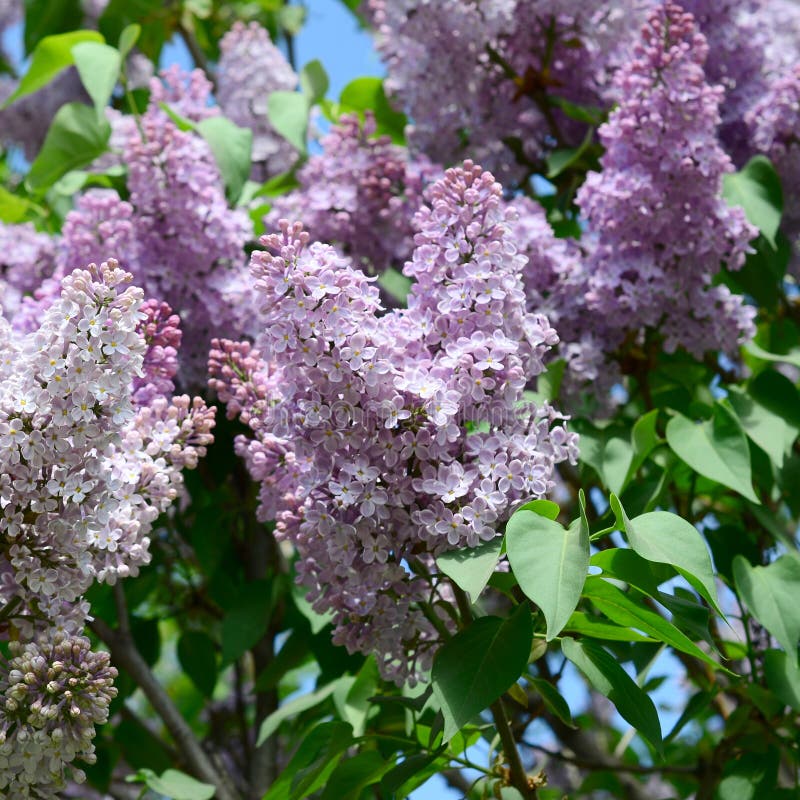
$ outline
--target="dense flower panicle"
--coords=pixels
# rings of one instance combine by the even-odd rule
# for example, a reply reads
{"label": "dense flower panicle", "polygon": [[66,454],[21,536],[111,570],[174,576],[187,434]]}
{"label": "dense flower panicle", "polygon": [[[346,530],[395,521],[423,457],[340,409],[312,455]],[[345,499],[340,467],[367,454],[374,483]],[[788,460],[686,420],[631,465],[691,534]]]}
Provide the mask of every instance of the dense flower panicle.
{"label": "dense flower panicle", "polygon": [[246,261],[244,246],[252,234],[252,226],[246,212],[228,208],[217,166],[206,143],[193,133],[179,131],[170,121],[159,119],[148,112],[142,120],[147,139],[143,141],[137,134],[130,138],[124,152],[129,171],[130,203],[134,209],[136,279],[149,295],[164,300],[180,315],[186,336],[181,369],[182,385],[197,386],[202,382],[212,330],[237,335],[248,332],[247,317],[250,306],[245,295]]}
{"label": "dense flower panicle", "polygon": [[57,633],[51,641],[42,639],[25,644],[10,642],[11,657],[0,679],[0,791],[12,793],[4,796],[19,798],[57,798],[67,779],[82,783],[86,776],[78,767],[69,767],[76,758],[90,765],[96,762],[94,743],[95,725],[107,722],[109,706],[118,691],[112,686],[118,672],[109,663],[108,652],[92,652],[88,638]]}
{"label": "dense flower panicle", "polygon": [[144,340],[147,348],[144,354],[141,375],[133,378],[133,402],[139,406],[149,405],[156,397],[170,397],[175,390],[174,379],[178,371],[178,350],[181,344],[182,334],[179,317],[173,314],[169,305],[150,298],[142,305],[140,312],[144,317],[136,328]]}
{"label": "dense flower panicle", "polygon": [[313,239],[336,245],[358,265],[363,265],[370,271],[379,272],[392,264],[400,268],[413,246],[413,218],[421,203],[425,186],[441,174],[441,170],[423,157],[416,159],[410,158],[406,150],[391,143],[388,136],[375,137],[376,126],[374,115],[367,111],[362,125],[357,114],[345,115],[321,141],[323,152],[312,156],[298,172],[299,188],[276,200],[265,220],[266,229],[276,228],[280,218],[301,219]]}
{"label": "dense flower panicle", "polygon": [[693,15],[697,26],[706,39],[708,47],[708,55],[703,66],[708,83],[722,86],[725,91],[720,106],[720,121],[718,135],[726,150],[736,163],[743,163],[748,155],[747,129],[744,121],[745,113],[763,94],[770,66],[766,54],[766,48],[775,31],[767,12],[768,3],[761,0],[681,0],[682,8]]}
{"label": "dense flower panicle", "polygon": [[55,271],[57,244],[53,237],[37,231],[31,223],[17,224],[0,223],[0,299],[0,308],[8,317],[16,313],[25,294],[34,291]]}
{"label": "dense flower panicle", "polygon": [[220,114],[219,107],[212,105],[211,98],[213,87],[203,71],[197,68],[187,72],[178,65],[173,64],[150,80],[150,102],[149,111],[154,114],[163,102],[181,116],[196,122]]}
{"label": "dense flower panicle", "polygon": [[[24,335],[0,319],[0,607],[15,606],[14,626],[21,641],[32,644],[64,635],[72,638],[81,632],[89,608],[82,595],[95,580],[110,582],[136,573],[149,559],[149,533],[154,520],[177,498],[182,486],[181,469],[194,467],[210,442],[215,413],[198,398],[164,396],[171,389],[177,321],[166,307],[150,302],[141,313],[142,290],[128,286],[132,276],[112,261],[71,272],[62,279],[59,297],[42,312],[40,326]],[[0,721],[5,734],[18,722],[17,732],[0,747],[0,781],[16,798],[35,785],[34,797],[47,796],[48,787],[63,771],[62,761],[91,754],[77,744],[69,751],[71,731],[27,733],[38,717],[14,715],[7,700]],[[11,688],[6,696],[20,700],[13,666],[6,666],[0,676]],[[90,738],[94,725],[77,723],[72,732]]]}
{"label": "dense flower panicle", "polygon": [[529,171],[524,163],[518,163],[504,141],[517,140],[527,159],[535,163],[558,140],[558,146],[578,145],[586,129],[548,105],[547,92],[574,102],[603,105],[611,73],[622,58],[617,49],[626,45],[627,34],[639,25],[646,2],[628,0],[624,3],[578,3],[571,0],[466,0],[443,0],[439,2],[368,0],[364,8],[376,28],[378,49],[388,66],[387,89],[414,120],[409,132],[411,144],[439,163],[449,164],[466,153],[493,170],[502,180],[518,180]]}
{"label": "dense flower panicle", "polygon": [[681,346],[697,356],[715,348],[733,354],[742,340],[753,333],[753,310],[722,286],[709,285],[722,264],[733,270],[742,267],[749,242],[757,233],[740,208],[730,208],[720,197],[722,177],[734,167],[715,139],[722,89],[707,85],[702,67],[708,50],[704,36],[698,32],[693,17],[671,2],[652,13],[632,61],[617,74],[616,81],[622,102],[598,133],[607,151],[601,160],[603,172],[590,174],[576,196],[597,245],[590,259],[589,303],[621,334],[646,328],[659,328],[668,352]]}
{"label": "dense flower panicle", "polygon": [[92,189],[77,198],[74,209],[67,213],[63,224],[58,257],[60,277],[88,263],[99,263],[105,259],[113,256],[124,269],[134,272],[138,271],[137,233],[134,216],[134,207],[128,202],[122,201],[113,189]]}
{"label": "dense flower panicle", "polygon": [[267,31],[257,23],[236,22],[232,28],[220,41],[220,57],[218,69],[216,98],[224,114],[239,126],[250,128],[253,133],[252,159],[254,180],[262,181],[288,170],[296,160],[298,155],[295,149],[271,127],[267,113],[268,96],[274,91],[293,91],[297,85],[298,77],[282,53],[272,42]]}
{"label": "dense flower panicle", "polygon": [[605,316],[589,306],[588,299],[590,276],[585,242],[582,246],[570,239],[556,238],[540,205],[527,197],[518,197],[509,202],[510,211],[515,218],[511,221],[512,232],[521,254],[527,258],[522,275],[528,310],[542,312],[558,331],[559,341],[557,356],[565,360],[567,368],[561,384],[560,396],[569,408],[588,384],[592,385],[592,393],[600,402],[609,397],[609,389],[620,377],[613,363],[608,362],[607,355],[617,345],[618,333],[608,323]]}
{"label": "dense flower panicle", "polygon": [[754,149],[767,155],[774,165],[781,179],[784,198],[784,212],[782,224],[793,245],[792,269],[797,275],[800,268],[800,69],[799,63],[774,78],[764,94],[746,116]]}
{"label": "dense flower panicle", "polygon": [[525,381],[543,369],[543,355],[558,339],[544,316],[527,313],[520,274],[524,263],[509,235],[509,219],[499,186],[490,175],[469,163],[449,171],[428,190],[428,204],[417,214],[414,252],[404,271],[415,280],[407,309],[383,313],[375,284],[328,245],[312,244],[299,224],[280,223],[282,233],[263,238],[267,251],[254,252],[250,265],[263,306],[263,331],[255,347],[218,341],[211,359],[212,385],[231,413],[247,422],[254,436],[239,438],[236,448],[261,486],[261,517],[278,519],[278,535],[291,541],[299,551],[298,572],[316,608],[334,612],[335,640],[353,650],[376,653],[384,675],[398,681],[418,678],[430,663],[438,635],[419,607],[437,591],[430,583],[434,555],[450,548],[474,546],[497,535],[497,523],[509,515],[511,504],[524,497],[545,495],[551,487],[554,463],[577,456],[574,437],[561,426],[556,411],[522,404]]}

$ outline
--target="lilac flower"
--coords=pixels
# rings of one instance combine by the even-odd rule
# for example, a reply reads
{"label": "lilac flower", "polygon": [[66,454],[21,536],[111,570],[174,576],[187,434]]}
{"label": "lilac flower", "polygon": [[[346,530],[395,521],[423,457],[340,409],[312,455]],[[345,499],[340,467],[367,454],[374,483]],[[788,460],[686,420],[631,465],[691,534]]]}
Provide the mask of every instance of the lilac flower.
{"label": "lilac flower", "polygon": [[758,151],[767,155],[773,163],[781,179],[784,197],[784,214],[782,222],[784,229],[792,241],[793,249],[792,268],[796,275],[800,269],[800,199],[798,188],[800,181],[800,66],[796,65],[777,76],[770,84],[766,93],[752,108],[746,118],[750,130],[752,145]]}
{"label": "lilac flower", "polygon": [[[0,687],[5,693],[0,718],[0,785],[19,797],[50,796],[63,782],[65,765],[75,758],[91,761],[94,723],[103,721],[113,670],[107,670],[107,657],[87,653],[88,643],[78,637],[90,608],[82,596],[94,581],[113,582],[132,574],[149,561],[149,531],[156,518],[181,494],[183,468],[193,468],[211,440],[214,413],[198,398],[164,396],[170,390],[179,335],[168,308],[150,302],[142,315],[142,290],[126,286],[132,277],[111,261],[71,272],[61,280],[59,296],[42,312],[40,325],[28,333],[14,332],[6,319],[0,316],[0,523],[6,545],[0,557],[0,606],[16,604],[21,613],[12,620],[20,649],[0,675]],[[34,677],[19,681],[16,658],[34,658],[34,675],[47,671],[47,699],[36,696]],[[63,665],[73,693],[71,699],[59,681]],[[74,664],[60,655],[62,646],[73,652]]]}
{"label": "lilac flower", "polygon": [[[417,679],[430,663],[438,636],[421,606],[446,587],[432,585],[433,555],[454,547],[470,547],[497,535],[497,523],[508,515],[512,501],[549,491],[555,462],[576,456],[574,436],[554,436],[560,417],[552,410],[521,405],[526,379],[542,370],[544,353],[558,341],[544,316],[527,313],[520,275],[525,259],[516,254],[501,190],[490,174],[467,162],[432,185],[416,220],[415,250],[404,271],[414,279],[408,309],[383,313],[374,283],[329,246],[311,243],[299,224],[281,223],[281,234],[263,238],[268,250],[253,253],[251,268],[263,306],[263,329],[255,350],[246,345],[217,342],[211,361],[212,384],[232,416],[239,415],[254,435],[237,439],[236,449],[261,487],[259,517],[277,519],[279,536],[293,542],[299,553],[298,572],[316,609],[334,612],[334,641],[377,656],[384,675],[394,680]],[[485,470],[488,460],[510,465],[503,474]],[[477,401],[471,383],[484,377],[488,383]],[[479,291],[487,277],[497,291],[485,299]]]}
{"label": "lilac flower", "polygon": [[[521,180],[552,146],[577,146],[586,130],[549,105],[548,95],[556,95],[576,103],[606,105],[610,76],[622,60],[629,35],[640,24],[647,1],[577,3],[572,0],[491,0],[487,2],[448,0],[437,2],[369,0],[365,8],[377,31],[377,46],[388,67],[387,90],[414,119],[408,133],[411,145],[438,163],[448,164],[467,153],[508,182]],[[504,142],[517,141],[524,157],[521,164]]]}
{"label": "lilac flower", "polygon": [[88,638],[57,633],[52,640],[39,640],[25,644],[13,641],[9,645],[11,656],[0,677],[0,789],[16,798],[56,797],[68,778],[81,784],[86,779],[83,771],[70,765],[77,758],[90,765],[96,761],[94,746],[95,725],[107,722],[110,701],[118,694],[112,684],[118,673],[109,663],[108,652],[91,652]]}
{"label": "lilac flower", "polygon": [[711,280],[722,264],[734,270],[742,266],[749,242],[757,233],[740,208],[729,208],[720,196],[722,176],[734,167],[716,140],[722,89],[707,85],[702,67],[708,51],[705,38],[697,30],[693,17],[671,2],[653,11],[632,60],[614,79],[622,102],[599,132],[606,151],[601,161],[604,171],[590,174],[576,197],[594,238],[594,250],[590,258],[588,304],[604,316],[620,337],[647,328],[660,330],[667,352],[682,347],[697,356],[714,349],[734,354],[740,342],[753,334],[753,311],[723,286],[711,286]]}
{"label": "lilac flower", "polygon": [[237,21],[220,42],[221,54],[218,69],[217,100],[224,114],[234,122],[253,131],[253,179],[260,181],[287,171],[297,159],[297,154],[293,147],[272,128],[267,116],[267,103],[270,93],[277,90],[290,91],[296,87],[298,78],[291,66],[277,47],[271,42],[268,32],[254,21],[247,25]]}
{"label": "lilac flower", "polygon": [[323,152],[312,156],[298,172],[299,188],[276,200],[264,221],[267,228],[275,228],[281,218],[302,219],[306,228],[315,239],[337,246],[356,263],[375,274],[392,265],[400,267],[413,246],[413,217],[421,203],[425,186],[440,175],[442,171],[423,158],[412,159],[404,149],[392,144],[388,137],[375,137],[376,126],[373,114],[367,113],[362,126],[357,115],[345,115],[322,141]]}

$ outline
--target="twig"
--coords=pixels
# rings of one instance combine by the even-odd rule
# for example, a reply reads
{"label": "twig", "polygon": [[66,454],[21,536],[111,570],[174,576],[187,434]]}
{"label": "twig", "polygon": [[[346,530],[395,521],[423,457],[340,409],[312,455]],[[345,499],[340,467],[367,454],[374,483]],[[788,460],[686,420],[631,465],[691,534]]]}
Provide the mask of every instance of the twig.
{"label": "twig", "polygon": [[509,721],[501,699],[497,699],[490,707],[497,731],[503,746],[503,751],[510,768],[510,776],[512,784],[522,795],[527,800],[537,800],[538,792],[530,780],[521,760],[517,745],[512,733]]}
{"label": "twig", "polygon": [[191,30],[181,23],[178,27],[178,31],[187,47],[196,67],[202,70],[215,89],[216,87],[216,76],[210,68],[208,60]]}
{"label": "twig", "polygon": [[189,726],[165,690],[155,677],[138,650],[130,632],[123,593],[115,589],[115,598],[119,611],[125,612],[120,618],[120,627],[115,631],[102,620],[96,618],[90,625],[91,629],[109,648],[113,662],[126,671],[141,689],[169,732],[188,767],[197,779],[216,786],[218,800],[238,800],[238,794],[216,770]]}
{"label": "twig", "polygon": [[570,756],[561,751],[555,751],[522,739],[520,743],[549,757],[569,763],[586,770],[608,770],[616,772],[625,772],[642,775],[668,773],[677,774],[696,774],[698,766],[674,765],[634,765],[625,763],[621,761],[615,761],[612,766],[608,760],[595,761],[577,756]]}

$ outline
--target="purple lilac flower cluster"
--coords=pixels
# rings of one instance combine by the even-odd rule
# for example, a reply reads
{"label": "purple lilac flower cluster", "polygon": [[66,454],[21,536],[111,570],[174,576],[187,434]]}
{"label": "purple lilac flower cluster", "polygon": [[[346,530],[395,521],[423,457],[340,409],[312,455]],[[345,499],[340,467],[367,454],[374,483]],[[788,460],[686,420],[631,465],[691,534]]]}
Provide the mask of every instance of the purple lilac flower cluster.
{"label": "purple lilac flower cluster", "polygon": [[698,357],[711,348],[734,354],[743,338],[752,335],[754,310],[723,286],[710,285],[721,264],[735,270],[741,267],[756,229],[748,223],[741,208],[730,208],[720,197],[722,177],[734,167],[715,137],[723,89],[707,85],[702,67],[709,49],[692,16],[671,2],[653,11],[631,61],[616,75],[615,82],[622,101],[598,134],[607,151],[601,160],[603,172],[589,174],[576,197],[596,244],[589,260],[589,305],[603,315],[619,336],[645,328],[659,329],[667,352],[681,346]]}
{"label": "purple lilac flower cluster", "polygon": [[60,279],[75,267],[114,256],[135,278],[147,295],[167,302],[178,313],[188,334],[181,362],[180,382],[185,388],[203,385],[212,324],[215,332],[236,336],[251,334],[252,304],[248,302],[245,244],[252,235],[252,224],[244,210],[229,209],[217,165],[205,140],[192,132],[179,130],[157,103],[170,102],[181,113],[196,119],[219,109],[207,109],[210,84],[197,69],[189,75],[172,70],[162,73],[168,84],[157,92],[154,84],[153,101],[141,121],[143,135],[134,125],[123,144],[123,160],[128,168],[129,200],[122,200],[114,190],[90,190],[78,198],[74,209],[68,213],[56,251],[58,265],[53,278],[34,289],[32,298],[22,299],[23,312],[13,322],[19,330],[32,330],[39,322],[42,312],[60,294]]}
{"label": "purple lilac flower cluster", "polygon": [[23,297],[40,286],[43,281],[51,276],[56,268],[55,250],[52,238],[48,235],[37,231],[31,223],[15,225],[0,223],[0,307],[7,316],[13,315],[18,309]]}
{"label": "purple lilac flower cluster", "polygon": [[783,221],[784,229],[792,240],[793,252],[792,266],[795,274],[800,274],[800,175],[800,65],[796,64],[774,79],[767,91],[748,113],[747,118],[754,147],[769,156],[782,180],[785,211]]}
{"label": "purple lilac flower cluster", "polygon": [[606,408],[610,389],[620,378],[619,369],[608,358],[608,352],[616,343],[616,334],[604,315],[589,304],[590,274],[585,242],[581,243],[571,239],[557,238],[547,220],[544,210],[537,202],[525,197],[517,197],[508,203],[512,216],[512,230],[520,252],[527,258],[522,274],[529,310],[544,313],[558,331],[560,341],[555,354],[567,363],[560,389],[560,397],[569,409],[577,404],[582,391],[589,385],[601,408]]}
{"label": "purple lilac flower cluster", "polygon": [[297,158],[297,152],[285,139],[274,131],[267,117],[267,102],[271,91],[293,91],[297,85],[298,77],[279,49],[271,41],[268,32],[254,21],[247,25],[237,21],[220,42],[221,55],[218,66],[216,98],[224,114],[238,125],[252,129],[253,135],[253,179],[261,181],[289,170]]}
{"label": "purple lilac flower cluster", "polygon": [[374,274],[391,265],[400,267],[413,246],[413,218],[421,204],[425,186],[441,175],[442,170],[423,157],[411,159],[405,149],[392,144],[388,136],[375,137],[376,125],[374,116],[368,111],[362,125],[358,115],[344,115],[321,141],[323,152],[312,156],[298,172],[299,188],[276,200],[264,221],[267,229],[275,229],[280,218],[301,219],[312,238],[337,246],[356,263]]}
{"label": "purple lilac flower cluster", "polygon": [[[504,182],[520,180],[551,147],[576,146],[586,130],[549,103],[548,93],[572,102],[606,106],[610,74],[622,60],[627,37],[641,23],[646,2],[630,0],[624,3],[579,3],[572,0],[491,0],[487,2],[444,0],[438,2],[369,0],[364,8],[377,30],[377,46],[388,67],[387,90],[411,115],[410,143],[438,163],[449,164],[465,153],[494,171]],[[528,164],[518,162],[504,141],[517,140]]]}
{"label": "purple lilac flower cluster", "polygon": [[[166,307],[150,302],[141,313],[142,290],[128,286],[132,276],[112,261],[76,270],[62,279],[59,297],[43,312],[39,327],[29,333],[15,332],[4,316],[0,318],[0,501],[4,545],[0,551],[0,605],[9,615],[19,641],[28,642],[1,671],[0,685],[6,693],[0,723],[7,739],[0,747],[0,782],[16,797],[43,796],[73,755],[89,756],[85,741],[102,715],[103,693],[98,694],[96,712],[91,712],[91,682],[107,672],[105,658],[88,654],[79,637],[89,608],[82,596],[94,580],[112,583],[136,572],[149,561],[149,531],[156,518],[177,498],[182,486],[181,469],[195,466],[210,441],[215,414],[198,398],[164,396],[175,368],[176,320]],[[76,693],[75,702],[89,715],[58,731],[55,719],[43,725],[40,702],[24,703],[15,675],[15,659],[36,658],[36,673],[58,666],[46,655],[63,644],[76,655],[75,670],[84,670],[86,697]]]}
{"label": "purple lilac flower cluster", "polygon": [[575,438],[561,424],[555,410],[523,404],[525,382],[543,369],[543,356],[558,338],[544,316],[526,312],[521,277],[524,259],[517,253],[499,183],[469,161],[434,184],[416,219],[416,246],[404,272],[414,279],[408,308],[383,314],[373,282],[327,245],[311,243],[300,225],[281,221],[281,234],[263,237],[269,251],[253,253],[251,268],[263,306],[263,329],[256,348],[220,341],[211,357],[212,386],[253,431],[253,438],[241,437],[236,444],[254,478],[262,481],[260,516],[278,518],[278,536],[292,542],[299,553],[298,574],[317,610],[333,612],[336,641],[353,651],[374,652],[387,679],[415,680],[429,667],[438,637],[425,609],[432,595],[444,590],[432,557],[450,548],[471,547],[495,537],[513,502],[549,492],[555,463],[577,457]]}

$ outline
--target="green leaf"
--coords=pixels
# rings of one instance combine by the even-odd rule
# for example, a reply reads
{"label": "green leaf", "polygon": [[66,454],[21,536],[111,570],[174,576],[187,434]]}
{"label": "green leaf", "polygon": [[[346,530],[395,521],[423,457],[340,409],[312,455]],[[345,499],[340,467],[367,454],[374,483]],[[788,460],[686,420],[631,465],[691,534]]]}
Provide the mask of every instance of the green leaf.
{"label": "green leaf", "polygon": [[92,161],[105,151],[111,130],[106,118],[98,119],[94,109],[80,103],[69,103],[60,108],[53,119],[40,152],[33,163],[26,179],[26,183],[32,190],[43,192],[62,176],[68,172]]}
{"label": "green leaf", "polygon": [[441,554],[436,558],[436,562],[441,571],[449,577],[464,591],[468,593],[472,602],[476,602],[480,594],[487,584],[497,565],[503,542],[502,537],[498,537],[473,548],[462,548]]}
{"label": "green leaf", "polygon": [[537,379],[537,392],[546,402],[553,402],[557,400],[559,395],[561,385],[566,369],[566,360],[561,358],[549,363],[545,372],[541,373]]}
{"label": "green leaf", "polygon": [[339,684],[340,678],[313,692],[302,695],[282,705],[263,720],[260,728],[256,746],[259,746],[276,731],[282,722],[318,705],[333,694]]}
{"label": "green leaf", "polygon": [[203,783],[184,773],[174,769],[168,769],[159,776],[150,769],[142,768],[135,774],[125,779],[129,782],[142,782],[151,790],[171,800],[210,800],[214,795],[217,789],[212,785]]}
{"label": "green leaf", "polygon": [[581,670],[595,689],[612,701],[622,717],[644,736],[660,754],[663,746],[660,723],[656,709],[651,699],[624,670],[613,656],[601,647],[589,642],[579,642],[573,639],[567,638],[562,641],[562,650],[565,656]]}
{"label": "green leaf", "polygon": [[605,575],[626,582],[644,594],[655,598],[659,592],[659,584],[676,576],[675,569],[665,567],[648,561],[633,550],[628,548],[610,548],[591,555],[590,563],[593,566],[600,567]]}
{"label": "green leaf", "polygon": [[143,23],[140,36],[136,43],[139,50],[149,58],[157,63],[162,48],[165,42],[170,39],[180,23],[180,3],[166,3],[161,0],[109,0],[98,22],[98,28],[108,41],[119,41],[125,28],[133,24]]}
{"label": "green leaf", "polygon": [[764,672],[768,686],[772,691],[784,704],[789,706],[796,711],[800,711],[800,668],[782,651],[771,649],[764,653]]}
{"label": "green leaf", "polygon": [[224,116],[215,116],[203,120],[196,124],[196,129],[209,145],[220,171],[228,199],[235,204],[249,175],[251,167],[252,130],[238,126]]}
{"label": "green leaf", "polygon": [[120,58],[124,61],[137,42],[142,31],[141,25],[134,23],[125,27],[120,34],[118,42],[118,49]]}
{"label": "green leaf", "polygon": [[382,778],[394,765],[393,761],[386,762],[377,750],[366,750],[340,762],[329,777],[324,790],[320,796],[320,800],[359,800],[363,791],[369,786],[379,782]]}
{"label": "green leaf", "polygon": [[305,65],[300,74],[300,85],[302,92],[307,96],[310,106],[324,99],[329,87],[329,78],[321,62],[317,58]]}
{"label": "green leaf", "polygon": [[742,206],[749,221],[758,228],[773,248],[777,247],[775,237],[779,228],[783,207],[783,196],[780,180],[773,166],[764,155],[756,155],[739,172],[725,175],[723,179],[723,196],[730,206]]}
{"label": "green leaf", "polygon": [[614,493],[620,493],[624,488],[631,472],[634,456],[633,448],[629,440],[623,436],[605,429],[601,429],[584,422],[577,429],[579,435],[580,459],[595,470],[605,486]]}
{"label": "green leaf", "polygon": [[274,91],[268,97],[268,118],[274,129],[302,154],[307,153],[307,133],[309,112],[310,108],[308,98],[301,93],[289,91]]}
{"label": "green leaf", "polygon": [[25,0],[24,41],[25,53],[30,53],[39,41],[49,35],[61,33],[72,30],[80,26],[83,18],[83,11],[80,0]]}
{"label": "green leaf", "polygon": [[563,722],[567,725],[574,726],[570,710],[566,701],[558,691],[556,687],[552,684],[545,680],[540,678],[528,678],[529,682],[534,689],[539,693],[546,707]]}
{"label": "green leaf", "polygon": [[374,658],[368,658],[347,690],[342,707],[342,716],[352,727],[354,736],[363,736],[369,713],[374,707],[369,700],[375,695],[379,680],[378,668]]}
{"label": "green leaf", "polygon": [[99,117],[104,114],[104,110],[110,99],[119,77],[122,60],[119,51],[106,44],[91,41],[78,43],[72,50],[75,65],[82,82],[93,102]]}
{"label": "green leaf", "polygon": [[777,751],[771,748],[765,753],[744,753],[737,758],[729,759],[725,764],[722,777],[713,796],[715,800],[772,800],[774,796],[771,791],[775,786],[777,776],[779,757]]}
{"label": "green leaf", "polygon": [[797,599],[800,594],[800,559],[792,555],[784,555],[768,566],[752,566],[743,556],[737,556],[733,563],[734,578],[738,594],[755,617],[775,638],[783,646],[793,665],[798,666],[798,640],[800,636],[800,604]]}
{"label": "green leaf", "polygon": [[622,626],[634,628],[687,654],[700,659],[717,669],[724,669],[696,645],[674,625],[659,614],[644,606],[641,601],[635,602],[629,595],[601,578],[589,577],[586,582],[583,595],[590,599],[595,607],[613,621]]}
{"label": "green leaf", "polygon": [[214,642],[207,634],[200,631],[187,631],[181,635],[177,645],[177,653],[178,659],[184,671],[200,691],[207,697],[212,696],[217,679],[217,667]]}
{"label": "green leaf", "polygon": [[638,419],[631,430],[631,443],[633,451],[633,456],[624,484],[627,485],[646,460],[652,451],[661,441],[657,433],[656,428],[658,417],[658,409],[653,409]]}
{"label": "green leaf", "polygon": [[299,33],[305,21],[307,12],[306,8],[301,5],[288,5],[288,4],[279,9],[278,20],[281,27],[286,33],[293,36]]}
{"label": "green leaf", "polygon": [[411,790],[406,788],[407,782],[412,781],[420,774],[425,774],[427,769],[431,769],[430,775],[446,767],[448,762],[437,758],[435,754],[424,752],[410,755],[386,773],[381,782],[381,788],[384,793],[393,796],[406,797]]}
{"label": "green leaf", "polygon": [[782,466],[785,458],[798,434],[798,429],[790,425],[780,416],[761,405],[751,396],[738,387],[730,386],[728,398],[730,404],[747,436],[756,444],[763,449],[778,468]]}
{"label": "green leaf", "polygon": [[222,622],[222,666],[231,664],[257,643],[265,633],[268,626],[271,608],[274,601],[270,581],[260,580],[243,586],[243,593],[236,598],[235,605],[226,609],[226,614]]}
{"label": "green leaf", "polygon": [[690,698],[679,718],[669,733],[665,738],[665,742],[668,742],[675,738],[685,725],[702,712],[708,709],[714,696],[710,692],[704,691],[699,691]]}
{"label": "green leaf", "polygon": [[33,93],[45,86],[62,71],[74,63],[73,47],[80,42],[104,42],[103,36],[94,31],[74,31],[45,37],[37,45],[33,53],[30,66],[21,79],[16,90],[0,107],[4,109],[17,100]]}
{"label": "green leaf", "polygon": [[558,504],[552,501],[544,499],[538,499],[529,501],[517,509],[515,513],[523,510],[533,512],[548,519],[556,520],[560,512],[560,508]]}
{"label": "green leaf", "polygon": [[21,222],[30,210],[36,206],[30,201],[22,197],[17,196],[1,186],[0,187],[0,221],[13,224]]}
{"label": "green leaf", "polygon": [[551,180],[559,175],[569,168],[580,163],[582,157],[592,144],[594,137],[594,129],[590,127],[587,132],[582,142],[577,148],[559,149],[553,151],[546,157],[547,171],[546,177]]}
{"label": "green leaf", "polygon": [[713,419],[697,424],[680,414],[676,414],[669,422],[666,429],[666,437],[670,447],[686,464],[704,476],[734,490],[756,504],[760,502],[753,489],[752,482],[749,450],[746,438],[737,422],[724,406],[716,404]]}
{"label": "green leaf", "polygon": [[576,104],[561,97],[549,95],[547,99],[550,104],[560,109],[567,116],[572,119],[592,125],[598,125],[604,121],[607,112],[602,108],[594,106]]}
{"label": "green leaf", "polygon": [[392,267],[389,267],[382,272],[377,281],[378,285],[391,295],[404,306],[405,306],[413,281]]}
{"label": "green leaf", "polygon": [[792,381],[781,373],[774,369],[765,369],[749,382],[747,389],[748,393],[756,403],[782,419],[794,430],[800,431],[800,393]]}
{"label": "green leaf", "polygon": [[746,352],[759,359],[767,361],[785,363],[800,367],[800,348],[793,348],[787,352],[783,353],[773,353],[766,350],[761,347],[753,341],[749,341],[743,348]]}
{"label": "green leaf", "polygon": [[399,144],[404,144],[404,133],[407,122],[405,115],[395,110],[390,104],[385,94],[383,80],[376,77],[359,77],[350,82],[342,91],[339,102],[340,106],[339,113],[358,111],[363,115],[363,111],[370,110],[374,113],[376,122],[376,135],[389,135],[393,142]]}
{"label": "green leaf", "polygon": [[648,561],[672,565],[701,595],[720,615],[725,617],[719,606],[712,562],[705,540],[695,527],[677,515],[662,511],[649,512],[630,520],[615,495],[611,495],[611,507],[622,522],[622,528],[633,550]]}
{"label": "green leaf", "polygon": [[613,641],[638,641],[651,642],[656,640],[628,628],[622,627],[596,616],[580,611],[576,611],[571,616],[564,628],[564,632],[575,633],[592,638]]}
{"label": "green leaf", "polygon": [[435,656],[431,675],[433,691],[441,707],[445,719],[444,738],[447,742],[471,719],[497,699],[521,675],[527,664],[532,642],[532,623],[527,604],[521,604],[506,621],[492,615],[477,619],[441,647]]}
{"label": "green leaf", "polygon": [[302,739],[299,746],[286,767],[261,800],[300,800],[322,787],[335,768],[342,754],[353,742],[348,724],[338,721],[320,723]]}
{"label": "green leaf", "polygon": [[577,605],[587,574],[590,553],[588,524],[584,517],[572,523],[568,530],[557,522],[527,510],[521,510],[512,515],[506,526],[506,545],[512,570],[524,593],[542,609],[547,623],[547,641],[551,640],[561,631]]}

